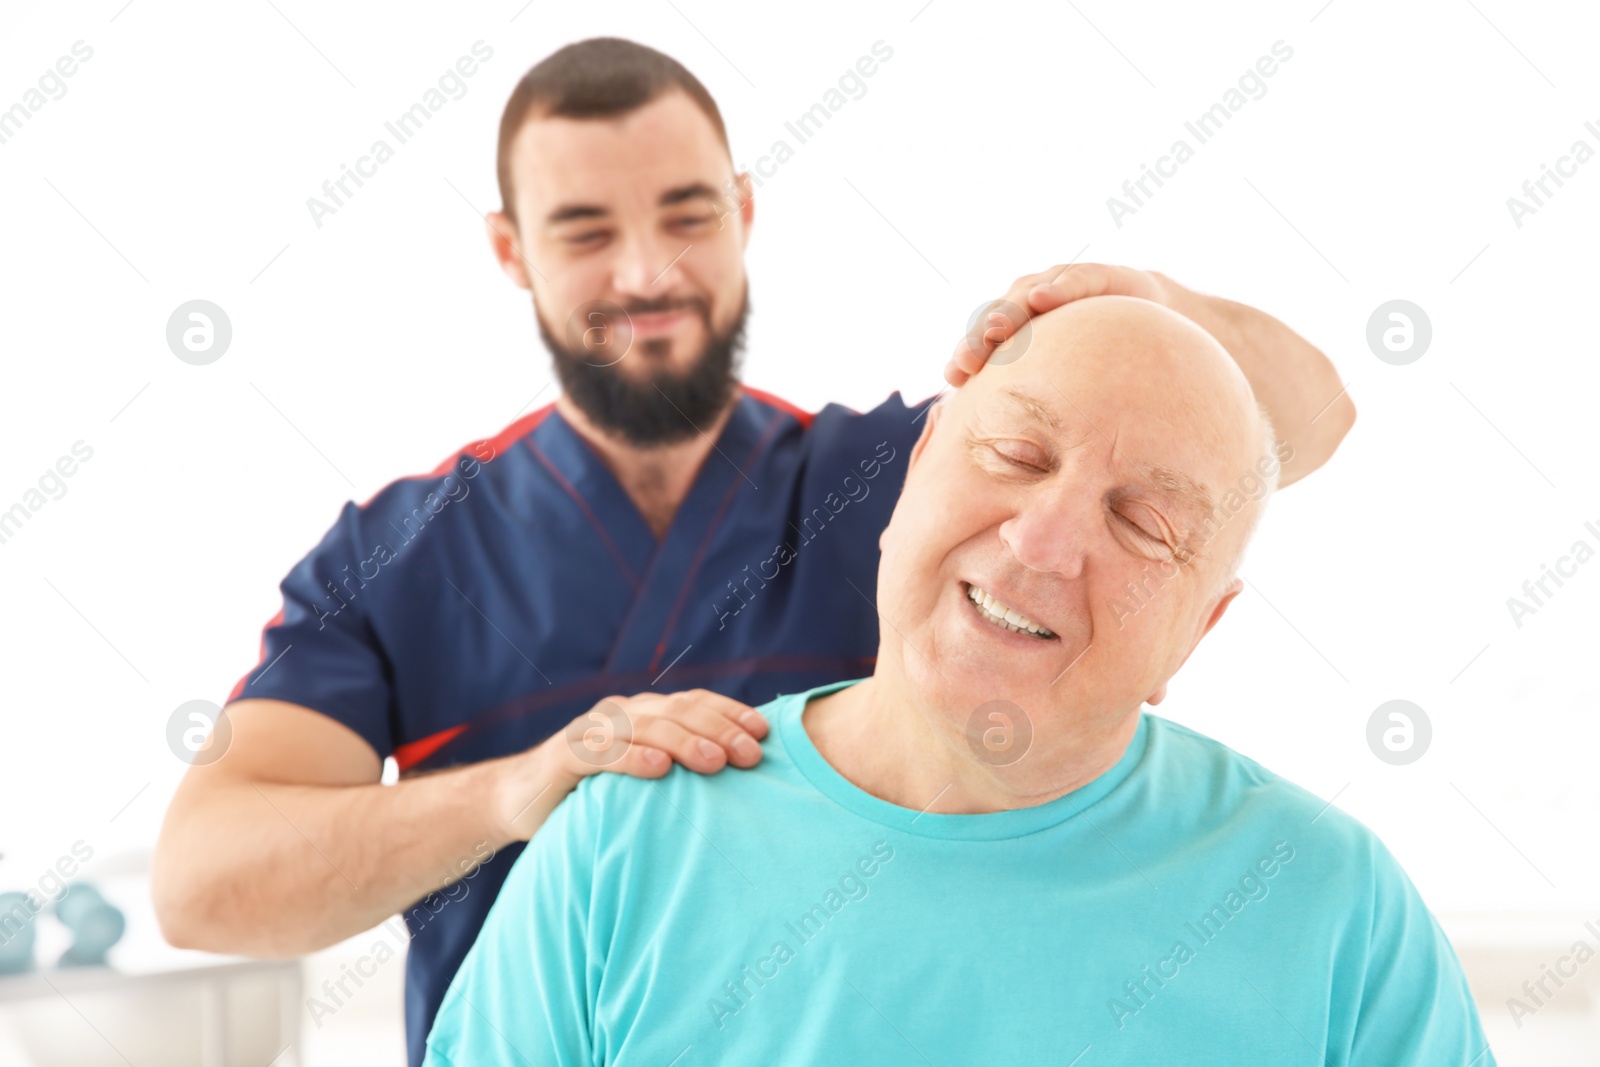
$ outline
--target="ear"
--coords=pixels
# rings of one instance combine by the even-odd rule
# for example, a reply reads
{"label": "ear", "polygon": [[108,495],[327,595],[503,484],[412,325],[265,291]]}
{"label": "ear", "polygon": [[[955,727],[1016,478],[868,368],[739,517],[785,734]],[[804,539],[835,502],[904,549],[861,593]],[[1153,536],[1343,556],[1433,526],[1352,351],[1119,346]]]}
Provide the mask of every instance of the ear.
{"label": "ear", "polygon": [[[1208,634],[1225,613],[1228,607],[1242,589],[1244,584],[1241,579],[1234,577],[1211,611],[1202,629],[1178,666],[1178,670],[1182,667],[1204,636]],[[1167,682],[1163,681],[1150,696],[1146,698],[1145,703],[1153,706],[1159,704],[1165,697],[1167,690]]]}
{"label": "ear", "polygon": [[494,255],[501,268],[517,287],[531,291],[531,283],[526,262],[523,257],[521,239],[517,226],[507,215],[499,211],[492,211],[485,215],[486,231]]}
{"label": "ear", "polygon": [[742,224],[742,247],[747,247],[754,214],[753,191],[753,184],[749,171],[740,173],[736,178],[738,193],[741,201],[739,211]]}
{"label": "ear", "polygon": [[934,431],[936,423],[940,420],[948,404],[948,400],[936,400],[928,409],[925,419],[925,424],[909,456],[907,471],[908,476],[915,467]]}
{"label": "ear", "polygon": [[[909,455],[906,477],[910,477],[933,434],[936,424],[942,416],[946,406],[945,402],[936,401],[928,408],[923,428]],[[880,533],[878,544],[881,553],[884,548],[884,542],[893,523],[893,514],[890,521]]]}
{"label": "ear", "polygon": [[1243,586],[1242,578],[1234,577],[1214,607],[1200,634],[1196,639],[1196,645],[1216,624],[1221,618],[1230,604],[1242,590]]}

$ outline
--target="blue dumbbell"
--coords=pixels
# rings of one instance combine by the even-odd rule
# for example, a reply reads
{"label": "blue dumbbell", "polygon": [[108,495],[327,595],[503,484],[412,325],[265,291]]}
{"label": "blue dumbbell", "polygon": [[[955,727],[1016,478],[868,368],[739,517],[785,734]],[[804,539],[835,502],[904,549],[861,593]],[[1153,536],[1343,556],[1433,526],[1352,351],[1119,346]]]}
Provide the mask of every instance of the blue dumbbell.
{"label": "blue dumbbell", "polygon": [[13,892],[0,893],[0,974],[21,973],[32,969],[36,932],[34,917],[38,909],[27,893]]}
{"label": "blue dumbbell", "polygon": [[55,902],[54,908],[57,919],[74,933],[74,942],[63,954],[58,962],[61,967],[105,965],[107,952],[122,937],[126,925],[124,916],[118,909],[107,903],[94,887],[86,883],[73,883]]}

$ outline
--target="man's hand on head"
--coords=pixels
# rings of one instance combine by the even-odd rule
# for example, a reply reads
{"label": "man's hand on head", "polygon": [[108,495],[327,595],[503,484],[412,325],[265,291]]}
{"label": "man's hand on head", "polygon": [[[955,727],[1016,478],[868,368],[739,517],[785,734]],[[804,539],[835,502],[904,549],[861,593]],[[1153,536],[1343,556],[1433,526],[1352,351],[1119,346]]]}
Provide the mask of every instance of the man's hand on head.
{"label": "man's hand on head", "polygon": [[1021,329],[1028,319],[1078,299],[1106,295],[1130,296],[1167,304],[1168,281],[1159,274],[1120,266],[1086,263],[1059,265],[1037,273],[1022,276],[1011,285],[1004,297],[990,304],[958,344],[943,373],[950,385],[959,387],[986,364],[997,348]]}
{"label": "man's hand on head", "polygon": [[702,688],[668,694],[652,693],[606,697],[540,745],[509,761],[498,804],[508,837],[527,840],[543,821],[546,814],[585,777],[604,771],[648,779],[663,777],[674,762],[699,773],[712,774],[730,765],[748,770],[762,759],[760,741],[768,735],[768,723],[760,713],[746,704]]}
{"label": "man's hand on head", "polygon": [[[1155,302],[1193,321],[1215,338],[1240,368],[1260,404],[1265,408],[1285,450],[1278,485],[1286,488],[1327,461],[1355,421],[1355,410],[1346,386],[1331,361],[1314,346],[1274,317],[1244,304],[1193,291],[1161,273],[1105,264],[1076,263],[1017,278],[1004,297],[986,306],[948,361],[944,375],[949,384],[959,387],[990,362],[1001,345],[1018,334],[1031,318],[1087,297],[1114,295],[1139,298]],[[1027,339],[1019,337],[1013,359]]]}

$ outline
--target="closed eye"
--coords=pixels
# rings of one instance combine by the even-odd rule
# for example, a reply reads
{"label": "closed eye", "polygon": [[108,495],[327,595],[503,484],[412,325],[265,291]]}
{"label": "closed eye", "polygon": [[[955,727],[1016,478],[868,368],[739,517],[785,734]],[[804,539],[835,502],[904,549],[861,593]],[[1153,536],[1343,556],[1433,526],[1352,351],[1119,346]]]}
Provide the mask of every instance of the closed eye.
{"label": "closed eye", "polygon": [[1164,539],[1160,533],[1153,533],[1143,525],[1128,516],[1119,514],[1118,517],[1138,534],[1152,541],[1163,541]]}
{"label": "closed eye", "polygon": [[998,442],[986,442],[985,447],[1009,466],[1029,473],[1042,474],[1050,473],[1051,469],[1049,457],[1036,447],[1024,442],[1007,440]]}
{"label": "closed eye", "polygon": [[1176,559],[1181,554],[1172,545],[1164,533],[1152,531],[1144,525],[1119,512],[1114,512],[1114,517],[1149,547],[1160,551],[1164,559]]}

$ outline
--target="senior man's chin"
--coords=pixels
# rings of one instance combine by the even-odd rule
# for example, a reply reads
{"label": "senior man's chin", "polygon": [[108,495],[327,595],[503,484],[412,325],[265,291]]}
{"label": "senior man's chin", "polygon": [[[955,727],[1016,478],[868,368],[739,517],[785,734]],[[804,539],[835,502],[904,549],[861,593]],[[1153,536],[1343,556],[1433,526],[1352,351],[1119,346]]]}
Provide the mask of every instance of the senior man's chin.
{"label": "senior man's chin", "polygon": [[1075,626],[1063,633],[1038,634],[999,620],[974,600],[970,586],[958,580],[942,595],[932,618],[934,625],[934,658],[939,682],[970,693],[1043,692],[1083,654],[1088,644],[1086,628]]}

